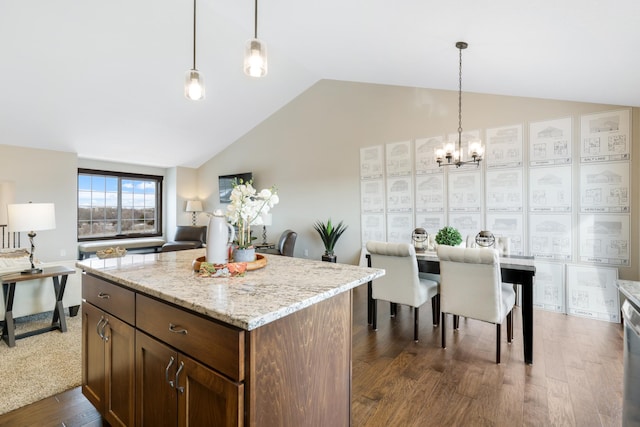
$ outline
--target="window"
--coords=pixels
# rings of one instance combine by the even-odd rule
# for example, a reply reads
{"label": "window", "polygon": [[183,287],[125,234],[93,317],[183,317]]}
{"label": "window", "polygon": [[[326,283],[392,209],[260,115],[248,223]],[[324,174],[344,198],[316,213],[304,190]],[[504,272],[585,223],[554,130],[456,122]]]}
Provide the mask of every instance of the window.
{"label": "window", "polygon": [[161,217],[162,207],[162,177],[158,176],[83,169],[78,169],[78,241],[109,238],[153,236],[161,235],[162,225]]}

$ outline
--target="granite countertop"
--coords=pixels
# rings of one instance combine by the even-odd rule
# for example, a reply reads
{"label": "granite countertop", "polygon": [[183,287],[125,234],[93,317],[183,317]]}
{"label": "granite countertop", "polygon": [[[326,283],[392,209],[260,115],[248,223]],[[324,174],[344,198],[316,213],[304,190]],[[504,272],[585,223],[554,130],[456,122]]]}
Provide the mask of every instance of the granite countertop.
{"label": "granite countertop", "polygon": [[617,280],[617,285],[621,293],[638,309],[640,309],[640,282],[636,281],[624,280]]}
{"label": "granite countertop", "polygon": [[384,270],[274,255],[265,255],[268,264],[261,269],[249,271],[243,277],[215,278],[203,278],[193,271],[192,260],[205,255],[205,249],[190,250],[148,254],[133,254],[118,258],[104,259],[92,258],[76,262],[78,268],[140,292],[153,296],[246,330],[251,330],[384,275]]}

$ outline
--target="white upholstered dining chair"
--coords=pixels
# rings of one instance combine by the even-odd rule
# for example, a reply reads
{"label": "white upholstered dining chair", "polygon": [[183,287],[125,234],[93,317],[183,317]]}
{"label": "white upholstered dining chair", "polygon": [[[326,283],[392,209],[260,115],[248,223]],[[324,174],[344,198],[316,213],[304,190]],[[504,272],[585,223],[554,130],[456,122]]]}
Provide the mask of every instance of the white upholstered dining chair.
{"label": "white upholstered dining chair", "polygon": [[496,363],[500,363],[501,341],[501,324],[507,319],[507,334],[509,344],[513,336],[512,309],[515,303],[515,293],[511,284],[502,284],[498,250],[482,248],[467,248],[453,247],[440,245],[437,250],[440,266],[440,307],[442,314],[441,328],[442,332],[442,348],[446,348],[446,313],[454,314],[454,329],[457,329],[457,316],[462,316],[496,324],[497,341],[496,350]]}
{"label": "white upholstered dining chair", "polygon": [[[433,321],[435,327],[439,322],[439,309],[438,282],[427,278],[419,272],[414,246],[407,243],[393,243],[370,241],[365,246],[370,255],[371,267],[385,269],[385,275],[373,281],[372,286],[372,328],[377,331],[377,300],[379,299],[396,304],[408,305],[414,308],[414,340],[418,341],[419,307],[430,299],[432,303]],[[430,275],[432,279],[438,276]],[[390,314],[394,314],[393,307]]]}

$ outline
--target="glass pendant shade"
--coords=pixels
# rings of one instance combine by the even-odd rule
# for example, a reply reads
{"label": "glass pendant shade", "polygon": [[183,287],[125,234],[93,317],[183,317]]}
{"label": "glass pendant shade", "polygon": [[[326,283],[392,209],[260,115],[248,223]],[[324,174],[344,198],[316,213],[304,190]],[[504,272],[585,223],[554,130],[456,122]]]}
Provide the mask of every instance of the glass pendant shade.
{"label": "glass pendant shade", "polygon": [[253,77],[262,77],[266,75],[268,71],[267,52],[267,48],[265,43],[256,38],[248,40],[245,47],[244,66],[244,71],[246,75]]}
{"label": "glass pendant shade", "polygon": [[186,98],[192,100],[199,100],[205,98],[205,91],[204,80],[202,74],[198,70],[192,69],[186,72],[185,81],[185,91],[184,93]]}

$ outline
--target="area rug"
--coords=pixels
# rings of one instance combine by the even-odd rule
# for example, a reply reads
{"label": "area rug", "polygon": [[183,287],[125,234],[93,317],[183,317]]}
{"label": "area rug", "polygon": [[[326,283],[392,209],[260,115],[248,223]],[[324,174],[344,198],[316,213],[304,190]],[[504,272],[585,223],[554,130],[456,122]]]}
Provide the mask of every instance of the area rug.
{"label": "area rug", "polygon": [[[66,316],[68,332],[64,333],[56,330],[25,338],[16,340],[16,346],[9,348],[5,341],[0,341],[0,391],[0,415],[18,408],[81,385],[82,374],[81,369],[81,350],[82,320],[81,313],[74,317]],[[16,319],[16,334],[50,325],[52,312]]]}

